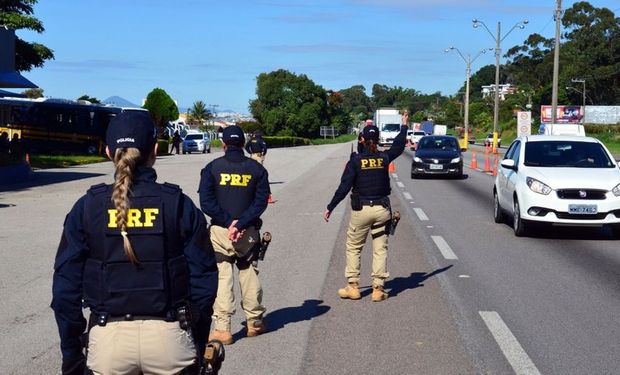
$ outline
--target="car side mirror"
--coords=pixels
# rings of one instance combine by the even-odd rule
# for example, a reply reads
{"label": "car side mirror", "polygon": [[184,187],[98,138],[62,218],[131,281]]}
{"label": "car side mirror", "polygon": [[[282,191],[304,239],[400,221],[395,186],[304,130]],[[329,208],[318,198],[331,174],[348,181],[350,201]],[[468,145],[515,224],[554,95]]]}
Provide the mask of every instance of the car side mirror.
{"label": "car side mirror", "polygon": [[503,159],[501,162],[501,166],[508,169],[517,171],[517,165],[516,165],[514,160],[512,159]]}

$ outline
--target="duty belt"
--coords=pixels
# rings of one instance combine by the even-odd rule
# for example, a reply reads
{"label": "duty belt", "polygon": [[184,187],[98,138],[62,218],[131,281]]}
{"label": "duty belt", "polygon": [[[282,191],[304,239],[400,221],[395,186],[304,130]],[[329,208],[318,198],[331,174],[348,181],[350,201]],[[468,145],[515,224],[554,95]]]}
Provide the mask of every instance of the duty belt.
{"label": "duty belt", "polygon": [[380,205],[385,207],[387,205],[387,201],[386,198],[378,198],[380,199],[375,199],[371,200],[363,199],[360,200],[362,205],[364,206],[368,206],[372,207],[375,205]]}

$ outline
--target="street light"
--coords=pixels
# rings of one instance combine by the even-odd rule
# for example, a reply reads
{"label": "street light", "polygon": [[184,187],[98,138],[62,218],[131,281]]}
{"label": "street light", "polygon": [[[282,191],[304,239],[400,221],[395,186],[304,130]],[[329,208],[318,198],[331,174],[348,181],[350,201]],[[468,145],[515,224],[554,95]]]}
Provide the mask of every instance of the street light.
{"label": "street light", "polygon": [[503,36],[501,36],[501,23],[497,22],[497,34],[495,35],[491,32],[484,22],[473,18],[473,27],[477,28],[481,25],[484,27],[496,43],[495,52],[496,63],[495,82],[494,118],[493,145],[493,153],[497,153],[497,130],[499,111],[499,66],[501,50],[500,43],[516,28],[524,29],[526,24],[530,21],[526,20],[518,22]]}
{"label": "street light", "polygon": [[571,87],[567,87],[567,89],[572,89],[582,94],[583,111],[582,118],[582,124],[585,125],[586,104],[586,80],[584,79],[571,79],[571,82],[576,83],[582,83],[584,89],[580,92],[580,91],[576,89]]}
{"label": "street light", "polygon": [[447,49],[443,52],[449,52],[454,49],[459,55],[466,63],[466,87],[465,98],[464,133],[464,148],[468,148],[468,141],[469,119],[469,98],[470,84],[471,64],[482,54],[492,49],[492,48],[480,50],[472,59],[469,53],[466,58],[458,48],[452,46]]}

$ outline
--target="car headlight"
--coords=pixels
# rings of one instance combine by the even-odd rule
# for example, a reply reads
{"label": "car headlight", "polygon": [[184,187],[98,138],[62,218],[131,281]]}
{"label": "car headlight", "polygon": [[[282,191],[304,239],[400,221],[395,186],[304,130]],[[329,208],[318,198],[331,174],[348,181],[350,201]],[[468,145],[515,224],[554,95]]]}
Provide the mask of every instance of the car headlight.
{"label": "car headlight", "polygon": [[452,158],[451,163],[458,163],[462,160],[460,159],[462,158],[458,157],[453,159]]}
{"label": "car headlight", "polygon": [[543,183],[536,179],[530,177],[526,177],[526,182],[529,188],[533,191],[540,194],[547,195],[553,190],[547,185]]}
{"label": "car headlight", "polygon": [[612,193],[616,196],[620,196],[620,184],[617,185],[612,189]]}
{"label": "car headlight", "polygon": [[422,163],[422,159],[421,159],[418,157],[414,157],[413,160],[418,163]]}

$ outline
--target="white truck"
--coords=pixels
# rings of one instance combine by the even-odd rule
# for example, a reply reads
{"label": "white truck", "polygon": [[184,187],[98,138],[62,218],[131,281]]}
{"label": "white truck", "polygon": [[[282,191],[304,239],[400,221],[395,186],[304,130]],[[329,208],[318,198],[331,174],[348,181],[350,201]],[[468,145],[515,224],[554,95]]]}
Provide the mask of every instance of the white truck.
{"label": "white truck", "polygon": [[381,108],[376,110],[374,116],[374,122],[380,131],[379,138],[379,146],[391,146],[395,137],[397,136],[400,131],[402,119],[402,117],[398,110],[393,108]]}
{"label": "white truck", "polygon": [[435,135],[446,135],[447,133],[447,127],[446,125],[442,125],[436,124],[435,126],[434,124],[433,133]]}

